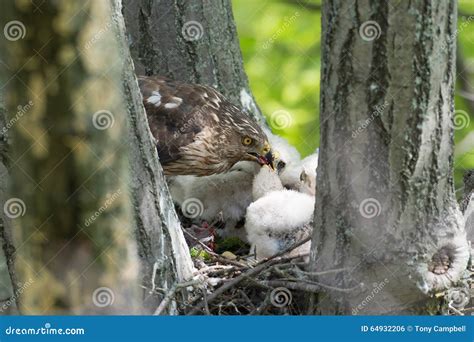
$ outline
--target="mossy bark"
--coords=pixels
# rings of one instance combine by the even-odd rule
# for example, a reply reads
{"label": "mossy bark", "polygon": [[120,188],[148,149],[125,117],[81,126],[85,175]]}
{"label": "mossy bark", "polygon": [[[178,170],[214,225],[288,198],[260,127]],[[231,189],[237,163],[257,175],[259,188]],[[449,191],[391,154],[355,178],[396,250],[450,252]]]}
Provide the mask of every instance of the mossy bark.
{"label": "mossy bark", "polygon": [[[119,1],[114,1],[114,10],[113,15],[117,28],[117,39],[120,45],[120,53],[125,59],[123,74],[123,84],[129,120],[129,131],[130,159],[132,199],[135,211],[136,230],[139,253],[142,263],[142,285],[145,289],[144,294],[144,304],[148,312],[154,312],[166,293],[172,289],[175,284],[191,280],[194,272],[194,268],[173,203],[168,191],[162,168],[159,162],[156,147],[153,143],[134,70],[134,65],[126,41],[125,25],[121,12],[122,7]],[[163,313],[172,314],[178,313],[176,302],[172,301]],[[187,296],[183,289],[182,296]]]}
{"label": "mossy bark", "polygon": [[20,280],[31,280],[31,284],[22,292],[21,309],[26,314],[136,313],[138,308],[138,261],[133,233],[133,220],[128,188],[129,181],[126,132],[127,115],[120,86],[123,63],[111,24],[111,9],[109,1],[72,2],[67,1],[49,2],[38,4],[27,2],[13,2],[8,5],[10,13],[26,27],[24,37],[7,43],[9,54],[7,63],[11,78],[7,85],[7,107],[11,118],[15,114],[17,106],[32,102],[31,108],[11,128],[13,140],[9,161],[11,166],[12,184],[8,199],[15,199],[21,214],[12,219],[16,235],[17,256],[16,265]]}
{"label": "mossy bark", "polygon": [[[388,1],[355,1],[326,0],[323,7],[322,67],[321,78],[321,138],[311,268],[315,271],[343,268],[343,272],[329,274],[318,278],[320,282],[336,287],[355,290],[345,293],[335,290],[322,294],[313,310],[325,314],[372,314],[426,312],[423,304],[430,294],[455,285],[465,269],[469,255],[464,228],[464,221],[454,197],[452,170],[453,140],[453,100],[455,57],[456,1],[404,1],[393,5]],[[447,273],[438,275],[431,271],[440,253],[447,254],[451,263]]]}

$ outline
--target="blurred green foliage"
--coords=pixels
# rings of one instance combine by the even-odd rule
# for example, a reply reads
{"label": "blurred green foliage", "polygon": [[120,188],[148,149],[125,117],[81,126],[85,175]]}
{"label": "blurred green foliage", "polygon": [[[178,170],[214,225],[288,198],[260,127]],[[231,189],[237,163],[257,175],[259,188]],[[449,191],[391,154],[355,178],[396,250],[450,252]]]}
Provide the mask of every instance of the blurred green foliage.
{"label": "blurred green foliage", "polygon": [[274,131],[288,139],[304,155],[311,154],[319,144],[319,89],[320,67],[320,38],[321,32],[320,13],[305,10],[297,6],[274,1],[234,0],[234,14],[237,24],[246,71],[249,78],[251,88],[258,103],[268,119],[269,124],[272,124],[271,115],[278,111],[287,111],[291,116],[291,125],[280,130],[273,125]]}
{"label": "blurred green foliage", "polygon": [[[319,144],[319,103],[321,14],[319,10],[311,10],[303,8],[297,4],[291,4],[277,0],[270,1],[240,0],[233,0],[233,8],[246,70],[254,96],[275,132],[283,136],[298,149],[303,156],[310,154]],[[455,130],[455,140],[456,146],[454,163],[456,186],[461,187],[463,170],[474,168],[474,114],[463,98],[457,95],[455,99],[456,109],[469,113],[470,124],[462,124],[463,128]],[[474,0],[459,0],[459,11],[465,15],[459,17],[458,25],[459,46],[470,74],[458,74],[458,79],[462,77],[474,87]],[[291,125],[280,130],[272,118],[272,114],[278,111],[287,111],[291,116]],[[321,3],[313,0],[314,5]]]}

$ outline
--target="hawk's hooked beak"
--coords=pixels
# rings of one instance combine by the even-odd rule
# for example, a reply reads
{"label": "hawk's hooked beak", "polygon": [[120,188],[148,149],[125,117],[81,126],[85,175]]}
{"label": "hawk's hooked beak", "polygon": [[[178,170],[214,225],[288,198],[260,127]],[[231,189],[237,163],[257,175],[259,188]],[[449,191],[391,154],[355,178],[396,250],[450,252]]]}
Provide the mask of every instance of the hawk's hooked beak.
{"label": "hawk's hooked beak", "polygon": [[268,165],[273,171],[275,170],[275,166],[274,163],[275,159],[273,154],[271,150],[270,151],[266,153],[263,157],[259,157],[262,158],[262,162],[259,161],[259,162],[262,166],[264,165]]}
{"label": "hawk's hooked beak", "polygon": [[275,170],[275,164],[274,166],[275,159],[274,155],[272,151],[268,142],[266,142],[260,153],[251,153],[251,154],[260,165],[265,165],[269,166],[272,170]]}

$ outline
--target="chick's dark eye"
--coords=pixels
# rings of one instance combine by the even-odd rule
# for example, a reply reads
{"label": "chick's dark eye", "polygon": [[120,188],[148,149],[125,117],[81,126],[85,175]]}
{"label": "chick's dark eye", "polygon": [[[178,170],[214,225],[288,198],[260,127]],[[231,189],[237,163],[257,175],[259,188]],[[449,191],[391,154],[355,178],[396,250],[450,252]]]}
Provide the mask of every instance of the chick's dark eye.
{"label": "chick's dark eye", "polygon": [[253,139],[249,137],[244,137],[242,140],[243,145],[248,146],[252,144],[253,143]]}
{"label": "chick's dark eye", "polygon": [[302,182],[306,181],[307,177],[307,175],[305,171],[303,171],[300,175],[300,181],[304,181]]}
{"label": "chick's dark eye", "polygon": [[277,165],[277,170],[280,171],[286,166],[286,163],[283,161],[279,161]]}

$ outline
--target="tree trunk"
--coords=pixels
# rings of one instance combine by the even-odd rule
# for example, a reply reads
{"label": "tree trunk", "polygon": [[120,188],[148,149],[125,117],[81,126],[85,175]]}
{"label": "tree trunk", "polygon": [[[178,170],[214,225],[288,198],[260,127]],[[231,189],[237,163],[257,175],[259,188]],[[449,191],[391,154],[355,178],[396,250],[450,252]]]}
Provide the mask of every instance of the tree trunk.
{"label": "tree trunk", "polygon": [[[163,75],[186,82],[206,84],[217,88],[235,104],[243,108],[264,126],[265,121],[252,96],[244,69],[230,1],[226,0],[222,2],[209,1],[199,2],[188,0],[165,0],[161,1],[141,0],[139,1],[123,1],[123,12],[130,41],[130,50],[138,74]],[[135,190],[135,204],[148,203],[143,209],[138,225],[140,234],[165,237],[161,241],[163,248],[158,249],[143,245],[140,254],[152,263],[170,254],[167,239],[170,235],[174,261],[167,259],[165,263],[158,263],[163,270],[170,270],[175,268],[182,273],[177,276],[181,282],[189,279],[192,272],[191,261],[188,250],[184,252],[182,234],[178,229],[180,225],[173,207],[160,166],[156,159],[156,152],[150,150],[149,139],[143,135],[146,129],[141,107],[137,102],[142,99],[136,97],[136,81],[126,78],[125,86],[132,100],[128,103],[137,103],[141,110],[130,110],[133,147],[132,157],[141,156],[141,161],[131,162],[137,169],[131,173],[136,177],[132,183],[139,186]],[[173,285],[172,276],[159,273],[156,279],[166,291]],[[164,234],[149,230],[162,226]],[[143,198],[160,199],[158,203]],[[160,169],[151,168],[147,165],[155,165]],[[149,283],[149,277],[144,283]]]}
{"label": "tree trunk", "polygon": [[[326,0],[323,7],[323,21],[321,91],[321,141],[311,267],[315,271],[341,268],[345,271],[318,276],[319,281],[335,288],[319,296],[316,311],[325,314],[374,314],[426,312],[425,301],[429,294],[454,286],[466,268],[469,255],[462,216],[454,195],[452,172],[453,138],[453,99],[455,58],[456,2],[419,0],[400,3],[392,7],[388,1],[358,1]],[[336,288],[352,289],[348,292],[340,292]],[[449,268],[442,264],[449,259]]]}
{"label": "tree trunk", "polygon": [[471,247],[473,247],[474,241],[474,170],[470,170],[465,173],[464,178],[464,193],[463,198],[461,202],[461,210],[463,210],[464,216],[466,222],[465,227],[468,239],[471,243]]}
{"label": "tree trunk", "polygon": [[131,51],[138,74],[164,75],[174,79],[192,83],[206,84],[214,87],[224,94],[233,103],[244,109],[261,124],[265,126],[265,121],[252,95],[244,69],[236,27],[234,22],[230,0],[217,1],[169,0],[141,0],[135,1],[125,0],[123,12],[129,34]]}
{"label": "tree trunk", "polygon": [[[0,255],[0,314],[17,314],[17,298],[21,287],[17,286],[14,268],[14,257],[15,249],[13,245],[13,240],[11,234],[11,223],[9,217],[6,216],[2,206],[6,201],[7,192],[10,177],[7,165],[8,137],[7,118],[4,106],[3,96],[1,96],[0,103],[0,206],[0,241],[2,248]],[[4,69],[0,74],[1,84],[5,84],[6,80],[6,74]]]}
{"label": "tree trunk", "polygon": [[89,313],[135,313],[137,308],[138,293],[136,244],[133,238],[133,223],[127,186],[129,182],[126,135],[126,112],[121,91],[117,88],[122,76],[122,62],[110,23],[110,7],[108,1],[76,2],[42,2],[36,8],[32,3],[3,5],[9,8],[18,22],[11,23],[25,36],[10,41],[8,65],[11,72],[7,102],[10,113],[15,113],[18,105],[32,104],[28,112],[12,126],[13,143],[10,155],[12,186],[5,208],[19,232],[17,242],[17,267],[20,278],[29,282],[22,294],[21,308],[24,313],[42,314]]}
{"label": "tree trunk", "polygon": [[[136,230],[139,252],[142,262],[142,284],[145,288],[144,304],[149,312],[153,312],[158,306],[164,295],[173,289],[176,284],[188,281],[193,278],[194,268],[171,197],[168,192],[166,183],[151,133],[148,127],[147,120],[134,70],[134,66],[126,43],[125,26],[121,11],[121,1],[114,1],[114,9],[113,16],[117,26],[117,39],[120,45],[120,53],[125,59],[123,82],[130,126],[129,135],[132,197],[135,210]],[[172,302],[164,313],[173,314],[177,313],[176,303]]]}

